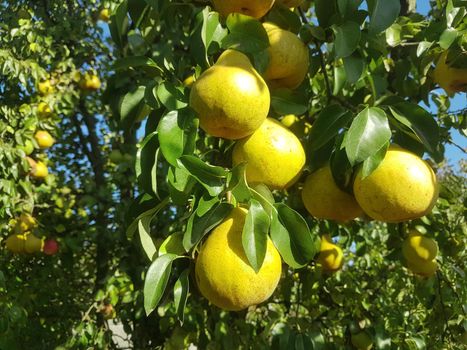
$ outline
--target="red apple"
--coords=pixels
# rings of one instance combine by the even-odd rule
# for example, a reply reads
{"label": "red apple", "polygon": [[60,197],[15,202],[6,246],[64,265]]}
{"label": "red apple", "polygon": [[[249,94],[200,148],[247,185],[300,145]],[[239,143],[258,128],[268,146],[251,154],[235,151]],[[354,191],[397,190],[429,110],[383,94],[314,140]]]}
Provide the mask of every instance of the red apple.
{"label": "red apple", "polygon": [[54,239],[47,239],[44,243],[43,252],[47,255],[54,255],[58,252],[59,248],[59,246],[58,242]]}

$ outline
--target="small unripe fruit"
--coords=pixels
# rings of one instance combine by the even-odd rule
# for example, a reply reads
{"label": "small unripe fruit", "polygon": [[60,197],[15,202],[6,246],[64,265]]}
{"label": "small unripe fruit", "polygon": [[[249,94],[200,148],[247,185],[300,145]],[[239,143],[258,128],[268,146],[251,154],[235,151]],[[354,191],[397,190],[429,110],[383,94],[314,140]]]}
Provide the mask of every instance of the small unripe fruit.
{"label": "small unripe fruit", "polygon": [[15,227],[14,229],[15,233],[21,234],[32,229],[37,226],[37,221],[31,215],[26,213],[22,213],[16,222]]}
{"label": "small unripe fruit", "polygon": [[57,253],[59,249],[59,245],[57,241],[54,239],[48,239],[44,242],[43,249],[44,254],[49,255],[51,256],[56,254]]}
{"label": "small unripe fruit", "polygon": [[28,155],[32,154],[34,150],[34,146],[32,142],[30,140],[26,140],[24,144],[25,145],[19,145],[18,148],[24,151],[26,155]]}
{"label": "small unripe fruit", "polygon": [[109,9],[105,8],[99,12],[99,19],[105,22],[108,22],[110,18],[110,13]]}

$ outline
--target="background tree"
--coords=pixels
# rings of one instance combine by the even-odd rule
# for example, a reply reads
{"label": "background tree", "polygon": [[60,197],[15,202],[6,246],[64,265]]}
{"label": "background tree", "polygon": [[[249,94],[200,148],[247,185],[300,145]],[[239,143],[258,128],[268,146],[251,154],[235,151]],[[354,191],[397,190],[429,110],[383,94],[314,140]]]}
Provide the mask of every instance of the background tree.
{"label": "background tree", "polygon": [[[200,348],[349,348],[360,339],[368,337],[376,348],[458,349],[466,338],[465,301],[465,163],[451,168],[444,164],[445,145],[452,142],[451,130],[465,130],[465,104],[450,113],[452,92],[447,81],[437,81],[434,67],[444,51],[452,67],[466,73],[466,1],[433,1],[427,17],[413,11],[413,2],[386,1],[307,1],[292,11],[277,3],[263,19],[299,35],[310,51],[310,64],[305,81],[296,89],[271,89],[271,108],[269,116],[285,122],[284,115],[296,115],[289,127],[299,137],[307,153],[306,171],[295,185],[283,192],[249,187],[243,180],[243,166],[231,167],[232,141],[211,137],[198,127],[198,117],[189,106],[190,85],[186,78],[197,78],[229,47],[246,53],[261,74],[268,64],[268,36],[260,21],[241,15],[219,16],[206,1],[133,0],[114,2],[89,0],[7,1],[0,3],[0,236],[3,241],[15,231],[21,214],[29,213],[39,222],[33,234],[58,240],[60,247],[58,254],[13,254],[2,245],[0,252],[0,349],[103,348],[186,348],[191,342]],[[283,223],[284,234],[300,242],[297,232],[307,232],[308,256],[302,261],[280,249],[286,263],[279,287],[268,302],[241,312],[225,312],[210,305],[200,294],[191,275],[199,242],[226,214],[232,200],[275,209]],[[311,217],[301,202],[300,191],[307,174],[329,161],[337,185],[349,192],[352,174],[360,164],[371,169],[378,164],[390,141],[429,158],[442,184],[440,198],[431,214],[406,224],[386,224],[362,218],[343,225]],[[439,270],[430,278],[417,277],[404,267],[401,245],[412,227],[437,240]],[[311,259],[317,251],[318,236],[329,233],[344,251],[344,269],[328,275]],[[37,130],[46,130],[58,141],[51,149],[41,150],[34,136]],[[33,176],[26,155],[47,165],[50,173],[44,180]],[[433,116],[422,105],[436,105]],[[450,94],[440,92],[434,80]]]}

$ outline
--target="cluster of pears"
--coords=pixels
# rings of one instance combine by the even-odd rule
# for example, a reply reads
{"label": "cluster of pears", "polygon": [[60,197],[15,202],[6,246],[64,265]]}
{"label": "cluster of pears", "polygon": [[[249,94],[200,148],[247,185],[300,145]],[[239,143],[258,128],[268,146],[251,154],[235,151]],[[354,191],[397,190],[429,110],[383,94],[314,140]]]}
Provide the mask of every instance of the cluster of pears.
{"label": "cluster of pears", "polygon": [[[22,148],[28,156],[25,157],[29,165],[30,169],[30,176],[34,178],[41,179],[45,179],[48,175],[48,169],[44,162],[35,160],[29,156],[33,152],[34,148],[32,146],[32,149],[28,149]],[[56,140],[51,136],[49,132],[45,130],[38,130],[34,135],[35,141],[40,149],[44,150],[52,147]],[[28,148],[28,145],[24,146]]]}
{"label": "cluster of pears", "polygon": [[19,218],[17,218],[15,225],[13,229],[13,234],[8,237],[5,241],[6,248],[13,253],[20,254],[26,253],[31,254],[39,252],[42,252],[48,255],[54,255],[58,250],[58,244],[56,240],[52,239],[39,238],[31,232],[37,227],[37,221],[30,214],[22,213]]}
{"label": "cluster of pears", "polygon": [[343,222],[354,219],[364,213],[373,219],[391,223],[396,223],[419,218],[429,213],[435,204],[438,197],[438,186],[435,174],[430,166],[418,156],[393,144],[388,149],[384,158],[377,168],[368,176],[364,177],[362,168],[357,171],[353,184],[353,195],[344,191],[337,186],[334,180],[329,166],[320,169],[308,176],[302,189],[302,198],[305,206],[311,215],[315,217]]}
{"label": "cluster of pears", "polygon": [[[286,189],[297,181],[305,164],[305,152],[299,139],[281,123],[272,118],[268,118],[270,106],[270,90],[281,87],[293,89],[299,86],[305,78],[309,65],[309,52],[305,44],[294,34],[282,29],[271,23],[263,23],[270,45],[268,49],[269,63],[263,75],[258,73],[247,56],[239,51],[229,49],[223,52],[213,66],[202,73],[193,84],[193,78],[185,82],[185,86],[191,86],[190,105],[198,115],[201,129],[213,136],[237,141],[233,149],[232,160],[234,166],[242,163],[246,164],[246,179],[250,185],[265,185],[272,189]],[[242,232],[248,210],[239,206],[233,209],[229,216],[211,232],[208,238],[201,247],[195,265],[195,273],[200,291],[211,302],[224,310],[240,310],[260,303],[269,298],[277,286],[281,275],[281,257],[272,242],[268,237],[266,256],[259,271],[255,272],[245,255],[242,244]],[[273,5],[275,1],[213,1],[215,9],[224,17],[233,12],[237,12],[257,18],[262,17]]]}
{"label": "cluster of pears", "polygon": [[425,277],[429,277],[435,274],[437,267],[436,258],[438,251],[438,247],[436,241],[433,239],[425,236],[416,230],[411,230],[408,237],[404,241],[402,247],[402,252],[409,270],[418,275]]}

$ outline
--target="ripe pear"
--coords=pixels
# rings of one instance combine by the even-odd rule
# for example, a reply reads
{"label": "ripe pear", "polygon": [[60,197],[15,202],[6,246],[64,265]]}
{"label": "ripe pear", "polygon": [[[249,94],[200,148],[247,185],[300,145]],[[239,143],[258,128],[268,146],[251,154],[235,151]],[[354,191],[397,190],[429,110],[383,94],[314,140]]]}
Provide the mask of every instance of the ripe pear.
{"label": "ripe pear", "polygon": [[357,173],[353,187],[355,198],[366,214],[374,219],[392,223],[396,223],[419,218],[429,213],[435,204],[439,192],[437,180],[434,172],[428,164],[415,154],[396,146],[390,146],[383,160],[375,170],[368,176],[363,179],[361,168]]}
{"label": "ripe pear", "polygon": [[409,270],[418,275],[425,277],[430,277],[434,275],[436,273],[437,269],[437,262],[434,260],[430,261],[426,261],[422,263],[408,260],[407,262],[407,266]]}
{"label": "ripe pear", "polygon": [[195,81],[196,80],[194,75],[191,75],[187,77],[183,80],[183,86],[187,88],[191,88],[193,84]]}
{"label": "ripe pear", "polygon": [[293,89],[299,86],[302,82],[307,74],[310,62],[309,59],[309,51],[305,44],[293,33],[283,29],[272,23],[262,23],[269,37],[270,47],[268,48],[269,62],[264,75],[265,78],[272,87],[281,87]]}
{"label": "ripe pear", "polygon": [[247,56],[235,50],[226,50],[219,58],[215,64],[204,72],[193,85],[190,94],[190,105],[198,114],[201,128],[211,135],[228,139],[240,139],[253,133],[262,123],[266,119],[270,105],[270,96],[268,88],[261,76],[256,72]]}
{"label": "ripe pear", "polygon": [[96,91],[97,90],[101,87],[101,83],[100,79],[97,75],[89,73],[86,73],[82,78],[79,84],[80,88],[84,90],[92,91]]}
{"label": "ripe pear", "polygon": [[211,232],[201,248],[195,264],[195,275],[198,286],[201,292],[211,303],[225,310],[236,311],[261,303],[268,299],[276,288],[280,279],[282,266],[281,258],[272,241],[268,238],[267,243],[266,255],[262,266],[258,273],[251,267],[246,257],[242,243],[242,233],[247,213],[246,209],[237,207],[233,209],[227,218]]}
{"label": "ripe pear", "polygon": [[453,94],[459,92],[467,91],[467,68],[460,68],[450,67],[448,62],[446,62],[448,54],[448,51],[444,51],[440,56],[437,62],[433,75],[433,80],[442,88],[449,94]]}
{"label": "ripe pear", "polygon": [[329,272],[334,272],[338,270],[342,267],[343,263],[343,252],[341,248],[337,245],[333,243],[331,238],[328,234],[321,237],[321,243],[320,250],[319,254],[317,258],[317,262],[322,265],[324,271]]}
{"label": "ripe pear", "polygon": [[434,260],[436,258],[438,251],[438,246],[435,240],[431,238],[424,236],[417,231],[413,229],[410,233],[408,238],[403,242],[402,249],[403,254],[405,258],[409,261],[418,262],[422,263],[428,261]]}
{"label": "ripe pear", "polygon": [[48,174],[48,170],[46,165],[43,162],[39,161],[36,162],[35,160],[29,157],[25,157],[28,162],[31,169],[30,170],[30,175],[33,177],[41,179],[45,178]]}
{"label": "ripe pear", "polygon": [[371,338],[365,331],[361,331],[361,332],[354,334],[351,335],[351,342],[354,347],[359,350],[371,350],[373,347],[373,342]]}
{"label": "ripe pear", "polygon": [[362,215],[363,211],[353,196],[350,194],[341,190],[336,184],[332,175],[331,169],[328,165],[310,174],[305,181],[302,191],[302,199],[305,206],[309,213],[316,218],[332,220],[340,222],[346,222]]}
{"label": "ripe pear", "polygon": [[226,17],[231,13],[239,13],[250,16],[256,18],[260,18],[264,16],[272,7],[274,3],[274,0],[212,0],[213,4],[216,11],[220,13],[221,16]]}
{"label": "ripe pear", "polygon": [[54,91],[55,90],[53,85],[52,85],[50,80],[46,80],[38,83],[38,89],[39,93],[43,95],[47,95],[53,93]]}
{"label": "ripe pear", "polygon": [[106,22],[108,22],[110,18],[110,10],[107,8],[103,8],[99,13],[99,20]]}
{"label": "ripe pear", "polygon": [[7,238],[5,242],[6,246],[7,249],[14,253],[24,253],[25,249],[25,236],[22,234],[13,234]]}
{"label": "ripe pear", "polygon": [[45,102],[40,102],[38,105],[37,110],[39,117],[43,118],[47,117],[52,114],[52,110],[50,106]]}
{"label": "ripe pear", "polygon": [[234,166],[246,161],[246,179],[249,184],[255,184],[262,183],[271,188],[276,189],[282,189],[287,188],[294,184],[300,175],[305,162],[306,156],[299,139],[279,122],[271,118],[267,118],[260,127],[251,135],[238,141],[234,147],[232,155],[233,164]]}
{"label": "ripe pear", "polygon": [[42,130],[40,130],[35,133],[34,137],[36,141],[41,149],[46,149],[51,147],[55,143],[55,139],[51,136],[49,132]]}
{"label": "ripe pear", "polygon": [[33,253],[42,251],[43,245],[43,240],[37,237],[31,233],[29,233],[24,236],[26,237],[25,244],[25,252],[28,253]]}

